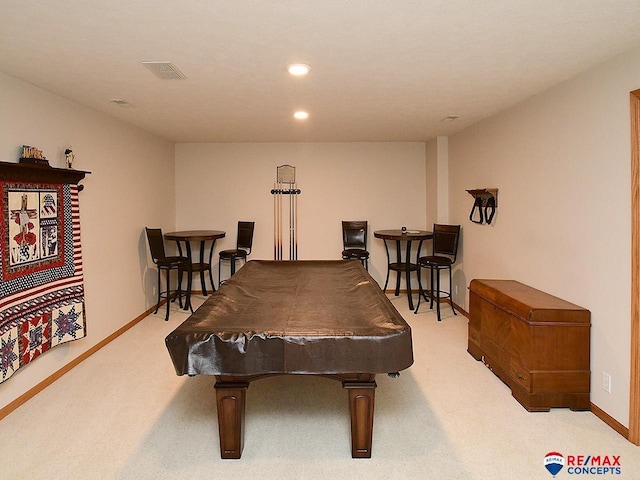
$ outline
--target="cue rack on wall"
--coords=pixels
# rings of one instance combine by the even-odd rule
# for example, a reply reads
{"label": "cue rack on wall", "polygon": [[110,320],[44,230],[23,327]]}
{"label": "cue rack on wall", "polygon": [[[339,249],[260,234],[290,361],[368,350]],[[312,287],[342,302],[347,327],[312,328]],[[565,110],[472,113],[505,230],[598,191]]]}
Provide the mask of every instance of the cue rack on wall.
{"label": "cue rack on wall", "polygon": [[295,180],[295,167],[288,165],[282,165],[277,167],[277,179],[271,192],[274,197],[274,260],[283,260],[283,196],[288,195],[289,244],[289,260],[297,260],[298,256],[297,239],[297,199],[301,192],[297,187]]}

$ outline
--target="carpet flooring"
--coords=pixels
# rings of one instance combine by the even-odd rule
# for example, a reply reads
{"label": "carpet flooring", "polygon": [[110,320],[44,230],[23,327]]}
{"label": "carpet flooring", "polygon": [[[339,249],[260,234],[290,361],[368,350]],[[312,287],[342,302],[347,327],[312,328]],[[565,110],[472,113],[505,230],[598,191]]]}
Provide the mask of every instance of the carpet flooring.
{"label": "carpet flooring", "polygon": [[[351,459],[347,395],[340,383],[323,377],[281,376],[254,381],[248,390],[244,450],[241,460],[220,460],[213,377],[177,377],[164,344],[164,337],[188,316],[173,305],[169,322],[163,321],[164,311],[147,317],[0,422],[0,478],[33,480],[142,479],[314,479],[347,478],[352,479],[533,480],[553,478],[543,465],[546,453],[557,452],[565,456],[619,456],[620,473],[575,473],[567,463],[555,478],[605,478],[640,479],[640,450],[590,413],[557,408],[548,413],[527,413],[511,395],[509,390],[489,369],[466,353],[467,319],[444,308],[442,322],[424,305],[417,316],[408,310],[406,296],[388,297],[412,327],[415,363],[396,379],[377,375],[372,459]],[[195,298],[196,307],[205,297]]]}

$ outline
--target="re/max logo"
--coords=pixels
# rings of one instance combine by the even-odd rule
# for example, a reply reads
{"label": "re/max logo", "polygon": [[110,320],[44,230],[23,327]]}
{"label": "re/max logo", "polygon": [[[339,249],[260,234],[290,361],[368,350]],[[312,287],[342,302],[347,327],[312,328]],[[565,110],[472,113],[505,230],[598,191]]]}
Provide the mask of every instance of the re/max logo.
{"label": "re/max logo", "polygon": [[567,466],[620,466],[620,456],[611,455],[613,456],[606,455],[604,456],[587,456],[579,455],[575,456],[571,455],[567,455]]}

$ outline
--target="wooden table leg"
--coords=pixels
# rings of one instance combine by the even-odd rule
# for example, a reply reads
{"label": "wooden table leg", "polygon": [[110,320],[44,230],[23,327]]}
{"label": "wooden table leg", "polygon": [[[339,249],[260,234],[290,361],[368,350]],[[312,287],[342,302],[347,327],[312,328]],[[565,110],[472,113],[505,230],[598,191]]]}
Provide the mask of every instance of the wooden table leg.
{"label": "wooden table leg", "polygon": [[215,385],[218,417],[220,449],[221,458],[226,459],[238,459],[241,457],[244,441],[244,425],[246,401],[246,393],[250,382],[221,382],[219,378]]}
{"label": "wooden table leg", "polygon": [[[250,381],[260,378],[271,376],[267,374],[243,377],[225,376],[216,376],[217,381],[215,385],[217,406],[221,459],[237,459],[241,458],[244,441],[244,425],[246,402],[246,394]],[[326,376],[342,381],[343,387],[348,390],[351,425],[352,458],[371,458],[375,391],[376,385],[375,374],[339,374]]]}
{"label": "wooden table leg", "polygon": [[343,388],[347,389],[349,394],[349,403],[351,422],[351,428],[352,458],[371,458],[372,439],[373,433],[374,403],[376,383],[375,382],[375,375],[362,375],[360,380],[352,381],[343,381]]}

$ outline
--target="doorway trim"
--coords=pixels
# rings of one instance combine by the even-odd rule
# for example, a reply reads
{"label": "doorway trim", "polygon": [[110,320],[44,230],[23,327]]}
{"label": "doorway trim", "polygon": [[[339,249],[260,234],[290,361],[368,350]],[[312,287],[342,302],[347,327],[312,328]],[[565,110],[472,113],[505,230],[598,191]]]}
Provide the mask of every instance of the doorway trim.
{"label": "doorway trim", "polygon": [[632,216],[631,289],[631,327],[630,403],[628,440],[635,445],[640,445],[640,89],[630,92],[631,132],[631,206]]}

